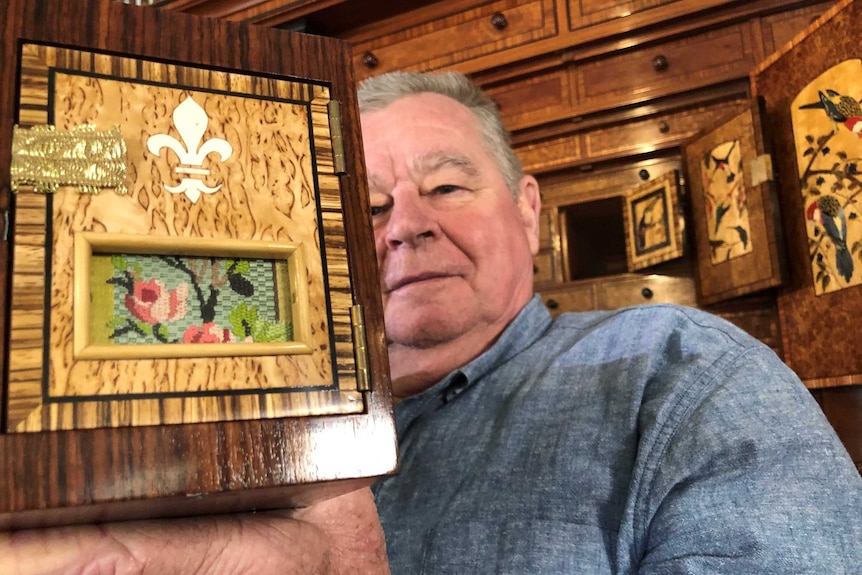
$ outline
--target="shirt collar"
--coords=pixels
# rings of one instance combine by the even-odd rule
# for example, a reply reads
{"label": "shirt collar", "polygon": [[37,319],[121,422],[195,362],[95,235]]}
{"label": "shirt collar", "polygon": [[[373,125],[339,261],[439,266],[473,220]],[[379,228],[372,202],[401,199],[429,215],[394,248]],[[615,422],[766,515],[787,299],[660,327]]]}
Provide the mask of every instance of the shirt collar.
{"label": "shirt collar", "polygon": [[424,414],[435,410],[447,403],[481,378],[487,373],[512,358],[535,342],[547,329],[552,322],[552,318],[538,295],[534,295],[502,333],[489,349],[470,362],[458,369],[451,372],[436,384],[426,390],[399,403],[396,407],[397,422],[400,435],[412,421]]}

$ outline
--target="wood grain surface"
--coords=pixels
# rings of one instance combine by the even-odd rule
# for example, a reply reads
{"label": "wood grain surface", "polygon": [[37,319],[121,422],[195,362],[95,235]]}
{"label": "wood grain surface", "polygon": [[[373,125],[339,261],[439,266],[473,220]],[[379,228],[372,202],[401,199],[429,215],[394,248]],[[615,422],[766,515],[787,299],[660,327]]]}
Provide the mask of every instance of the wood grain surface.
{"label": "wood grain surface", "polygon": [[[37,80],[19,90],[18,68],[23,44],[61,46],[71,53],[72,72],[89,66],[108,77],[145,73],[138,60],[165,63],[156,82],[194,87],[193,76],[230,79],[230,90],[273,90],[282,85],[296,86],[311,110],[311,133],[316,151],[330,141],[324,96],[342,102],[347,175],[335,175],[330,153],[318,154],[319,233],[313,241],[322,254],[317,267],[308,266],[318,281],[331,269],[344,272],[328,274],[332,324],[314,327],[331,334],[335,349],[333,369],[342,374],[355,370],[350,320],[336,316],[335,309],[347,310],[356,303],[364,310],[371,393],[347,392],[359,399],[357,413],[328,417],[274,417],[268,419],[0,434],[0,491],[7,494],[0,503],[0,528],[33,525],[290,506],[370,482],[370,477],[395,471],[397,461],[380,297],[357,119],[353,75],[346,46],[338,41],[184,15],[109,1],[13,0],[0,7],[0,83],[0,208],[9,209],[12,124],[37,123],[49,102],[34,95]],[[44,306],[46,290],[54,297],[65,287],[46,279],[36,256],[46,254],[46,228],[38,212],[52,209],[52,225],[100,229],[91,198],[64,193],[51,206],[44,195],[18,194],[11,219],[16,237],[0,251],[0,272],[12,282],[0,282],[4,333],[12,323],[22,342],[44,342],[44,318],[15,311],[19,306]],[[286,232],[256,227],[245,218],[225,216],[224,201],[209,211],[187,206],[159,219],[155,205],[166,200],[151,190],[144,194],[145,183],[165,175],[153,164],[134,164],[150,172],[129,177],[132,193],[125,198],[106,191],[98,197],[131,202],[99,208],[117,214],[124,225],[138,225],[143,214],[151,232],[206,237],[207,226],[228,230],[237,237],[286,237]],[[29,380],[31,388],[15,396],[16,403],[42,394],[31,385],[37,376],[38,346],[14,351],[3,349],[4,405],[10,403],[6,387]],[[165,405],[143,397],[139,403],[117,405],[109,417],[99,403],[94,410],[99,422],[162,421]],[[270,417],[281,409],[267,394],[254,394],[244,406],[238,396],[228,396],[213,410],[240,412],[249,408],[253,416]],[[59,117],[68,122],[90,117],[89,99],[76,100],[71,93],[59,102]],[[46,420],[59,427],[76,428],[82,416],[71,407],[53,408]],[[260,177],[278,176],[286,166],[276,165],[243,175],[235,185],[251,191]],[[277,199],[311,206],[315,191],[309,181]],[[334,387],[311,400],[305,395],[295,403],[338,404],[344,392]],[[103,79],[82,78],[92,90],[120,89]],[[201,414],[201,407],[189,407],[183,397],[166,410]],[[53,257],[62,266],[68,245],[50,243]],[[268,211],[285,220],[294,208],[271,209],[279,203],[271,199]],[[174,367],[176,383],[186,379],[192,365]],[[73,365],[62,351],[48,362]],[[283,366],[274,364],[268,369],[272,378],[282,377]],[[209,102],[221,106],[230,101],[208,93]],[[16,410],[3,413],[5,430]],[[8,287],[19,291],[12,309]],[[133,103],[140,92],[132,90],[124,101]],[[77,373],[68,379],[67,387],[78,386]],[[334,481],[329,487],[313,489],[312,484]],[[165,98],[176,98],[178,93],[164,88]],[[9,371],[13,358],[23,369]],[[320,377],[324,368],[318,363],[312,371]],[[266,209],[259,204],[245,214]]]}

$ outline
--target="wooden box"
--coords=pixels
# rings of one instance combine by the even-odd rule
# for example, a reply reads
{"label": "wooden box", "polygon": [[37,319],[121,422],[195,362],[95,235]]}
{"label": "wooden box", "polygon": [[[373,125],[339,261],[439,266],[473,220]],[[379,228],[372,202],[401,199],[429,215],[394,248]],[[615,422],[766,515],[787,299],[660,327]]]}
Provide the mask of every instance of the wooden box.
{"label": "wooden box", "polygon": [[339,41],[125,5],[108,0],[11,0],[2,7],[3,36],[0,60],[0,206],[7,217],[0,259],[3,342],[2,426],[0,438],[0,528],[297,506],[363,485],[398,467],[381,306],[349,49]]}

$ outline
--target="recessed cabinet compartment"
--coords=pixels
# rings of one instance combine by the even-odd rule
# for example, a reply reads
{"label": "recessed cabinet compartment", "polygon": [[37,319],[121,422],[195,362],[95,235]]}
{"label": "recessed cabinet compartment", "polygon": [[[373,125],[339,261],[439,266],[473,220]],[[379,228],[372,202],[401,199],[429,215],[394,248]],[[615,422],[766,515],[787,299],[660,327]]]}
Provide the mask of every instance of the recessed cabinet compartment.
{"label": "recessed cabinet compartment", "polygon": [[623,223],[623,202],[620,195],[581,203],[576,203],[560,207],[561,234],[563,239],[564,267],[570,280],[587,279],[625,273],[627,269],[625,237]]}

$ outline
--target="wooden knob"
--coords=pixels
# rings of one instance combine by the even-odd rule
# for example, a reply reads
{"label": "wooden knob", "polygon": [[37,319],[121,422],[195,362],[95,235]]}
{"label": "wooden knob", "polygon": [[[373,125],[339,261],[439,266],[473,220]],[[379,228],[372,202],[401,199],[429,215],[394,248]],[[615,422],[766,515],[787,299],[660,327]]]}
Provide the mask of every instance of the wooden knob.
{"label": "wooden knob", "polygon": [[362,64],[366,66],[367,68],[372,69],[378,66],[379,62],[376,56],[371,52],[366,52],[361,59]]}
{"label": "wooden knob", "polygon": [[645,169],[641,169],[638,173],[639,178],[644,181],[647,181],[650,177],[650,173]]}
{"label": "wooden knob", "polygon": [[660,133],[665,134],[669,132],[670,128],[669,124],[665,121],[661,121],[658,126]]}
{"label": "wooden knob", "polygon": [[669,65],[667,58],[663,55],[659,55],[654,58],[653,59],[652,63],[654,70],[658,72],[662,72],[668,69]]}
{"label": "wooden knob", "polygon": [[501,31],[505,29],[508,25],[507,19],[504,14],[497,12],[492,15],[490,22],[494,28]]}
{"label": "wooden knob", "polygon": [[550,309],[556,309],[560,306],[559,305],[557,301],[553,299],[548,299],[546,302],[546,306]]}
{"label": "wooden knob", "polygon": [[650,299],[652,298],[654,294],[652,290],[648,287],[644,287],[641,292],[643,297],[646,299]]}

